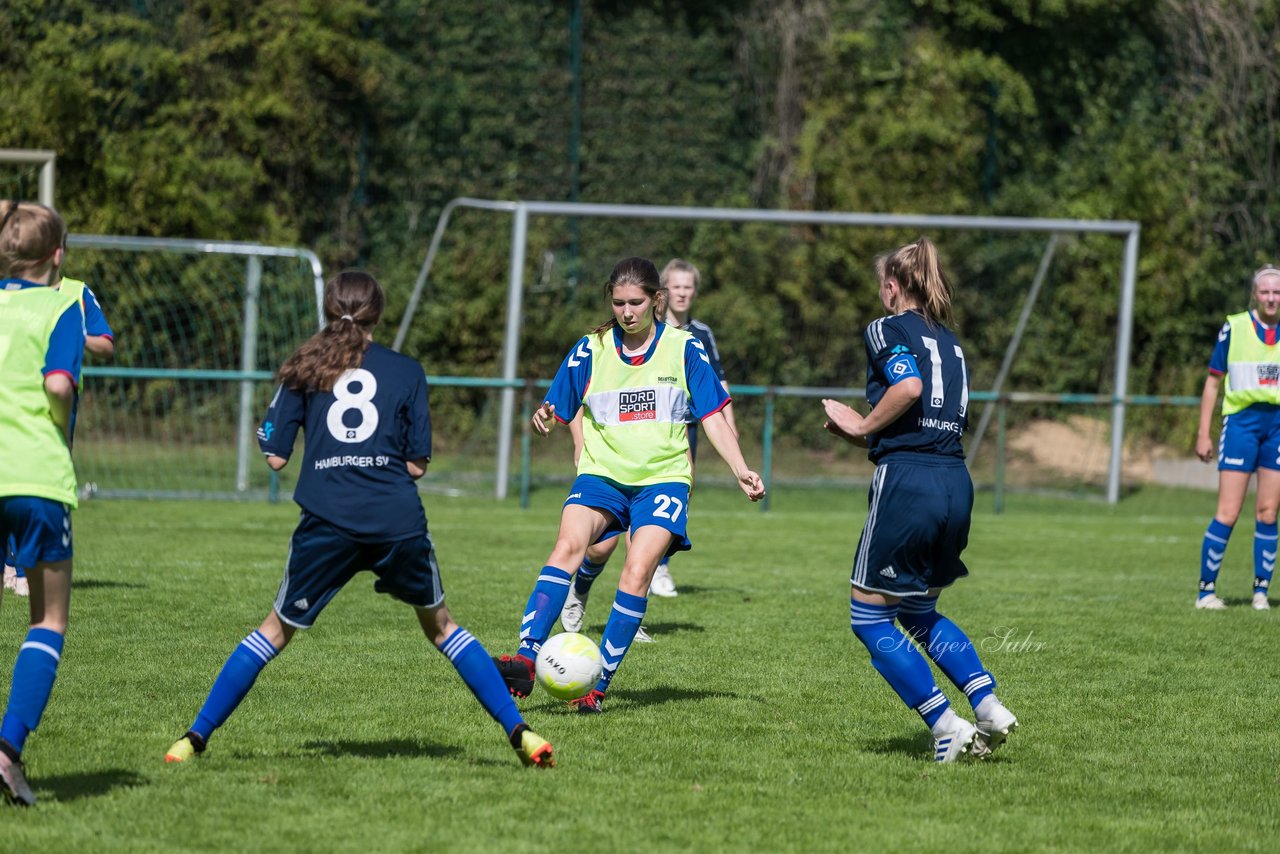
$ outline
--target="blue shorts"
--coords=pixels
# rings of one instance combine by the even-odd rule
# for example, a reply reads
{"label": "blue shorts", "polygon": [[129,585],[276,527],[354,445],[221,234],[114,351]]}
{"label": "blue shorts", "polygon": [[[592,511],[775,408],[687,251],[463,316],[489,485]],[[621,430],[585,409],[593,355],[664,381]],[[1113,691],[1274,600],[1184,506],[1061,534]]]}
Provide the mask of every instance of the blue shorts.
{"label": "blue shorts", "polygon": [[689,486],[683,483],[673,482],[641,486],[627,486],[597,475],[583,474],[575,479],[565,505],[581,505],[600,510],[612,517],[608,525],[596,542],[601,542],[626,530],[633,534],[638,529],[645,526],[656,526],[666,529],[674,536],[667,555],[691,549],[691,542],[687,536],[687,512],[689,497]]}
{"label": "blue shorts", "polygon": [[1260,403],[1223,418],[1218,451],[1218,470],[1253,472],[1260,468],[1280,471],[1280,406]]}
{"label": "blue shorts", "polygon": [[432,541],[427,531],[408,539],[385,543],[357,542],[320,518],[304,511],[292,537],[284,576],[273,608],[282,621],[297,628],[309,628],[330,600],[360,571],[370,570],[378,577],[373,588],[416,607],[431,608],[441,605],[444,597]]}
{"label": "blue shorts", "polygon": [[69,560],[73,555],[70,506],[49,499],[23,496],[0,497],[0,536],[12,552],[13,566],[30,568],[39,563]]}
{"label": "blue shorts", "polygon": [[972,481],[962,459],[912,454],[893,454],[878,463],[869,492],[869,511],[859,543],[850,583],[861,590],[901,597],[926,595],[929,589],[946,587],[969,573],[960,556],[967,544],[974,495]]}

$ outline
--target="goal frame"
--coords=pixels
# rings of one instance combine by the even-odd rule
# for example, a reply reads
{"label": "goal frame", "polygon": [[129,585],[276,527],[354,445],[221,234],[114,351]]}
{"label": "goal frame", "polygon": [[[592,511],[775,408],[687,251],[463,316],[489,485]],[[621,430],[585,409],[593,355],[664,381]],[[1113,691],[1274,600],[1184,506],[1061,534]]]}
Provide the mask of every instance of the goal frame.
{"label": "goal frame", "polygon": [[[446,204],[442,211],[392,346],[399,351],[407,335],[452,213],[459,207],[504,212],[513,214],[502,376],[507,385],[502,389],[494,496],[505,500],[509,484],[521,330],[529,216],[682,220],[844,226],[887,229],[902,228],[1037,233],[1052,235],[1045,259],[1051,258],[1058,234],[1104,234],[1123,238],[1113,391],[1111,395],[1111,436],[1106,499],[1111,505],[1119,501],[1127,391],[1141,225],[1137,221],[839,212],[746,208],[699,207],[485,199],[458,196]],[[1020,340],[1024,319],[1009,346],[1006,363]],[[1027,313],[1038,289],[1036,284],[1023,313]],[[1036,278],[1042,282],[1046,260]],[[1008,370],[1002,366],[1001,381]]]}
{"label": "goal frame", "polygon": [[32,149],[0,149],[0,163],[34,164],[40,166],[38,189],[38,201],[48,207],[54,207],[56,151]]}

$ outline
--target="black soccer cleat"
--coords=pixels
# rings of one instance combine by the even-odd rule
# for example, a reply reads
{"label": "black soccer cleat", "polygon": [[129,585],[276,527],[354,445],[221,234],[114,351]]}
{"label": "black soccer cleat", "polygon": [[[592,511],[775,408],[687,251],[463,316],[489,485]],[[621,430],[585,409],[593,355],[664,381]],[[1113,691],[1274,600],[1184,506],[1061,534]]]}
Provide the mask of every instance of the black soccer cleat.
{"label": "black soccer cleat", "polygon": [[533,691],[535,669],[534,662],[522,655],[511,656],[503,655],[493,659],[511,695],[518,698],[524,698],[529,696]]}
{"label": "black soccer cleat", "polygon": [[569,701],[569,705],[573,708],[580,714],[597,714],[602,712],[602,705],[605,693],[593,688],[590,692],[582,697]]}

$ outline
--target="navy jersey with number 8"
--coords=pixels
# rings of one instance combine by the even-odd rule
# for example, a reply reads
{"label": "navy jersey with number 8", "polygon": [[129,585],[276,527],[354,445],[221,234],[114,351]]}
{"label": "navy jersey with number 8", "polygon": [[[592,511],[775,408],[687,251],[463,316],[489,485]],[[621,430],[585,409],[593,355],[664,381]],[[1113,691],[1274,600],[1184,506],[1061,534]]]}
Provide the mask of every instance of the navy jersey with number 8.
{"label": "navy jersey with number 8", "polygon": [[301,392],[280,386],[258,433],[259,446],[265,454],[290,458],[299,426],[304,430],[305,450],[294,499],[304,509],[346,533],[352,539],[364,542],[389,542],[422,534],[426,523],[417,488],[406,467],[406,461],[431,457],[431,434],[426,377],[418,362],[376,344],[370,344],[359,367],[343,372],[330,392]]}

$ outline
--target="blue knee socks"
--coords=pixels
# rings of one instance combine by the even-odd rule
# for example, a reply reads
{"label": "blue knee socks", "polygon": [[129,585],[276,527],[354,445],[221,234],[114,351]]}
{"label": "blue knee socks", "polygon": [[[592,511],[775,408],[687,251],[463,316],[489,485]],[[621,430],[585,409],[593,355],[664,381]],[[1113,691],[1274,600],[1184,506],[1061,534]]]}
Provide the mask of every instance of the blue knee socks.
{"label": "blue knee socks", "polygon": [[588,558],[584,558],[574,578],[573,585],[574,591],[580,600],[587,600],[592,586],[598,576],[603,570],[606,564],[602,563],[598,564],[591,562]]}
{"label": "blue knee socks", "polygon": [[495,664],[479,641],[463,628],[459,627],[444,640],[439,649],[452,663],[461,677],[484,708],[503,727],[508,736],[520,724],[524,722]]}
{"label": "blue knee socks", "polygon": [[872,663],[903,701],[918,712],[931,729],[949,708],[949,701],[936,686],[931,669],[907,636],[893,624],[898,611],[898,605],[872,605],[851,600],[850,615],[852,631],[870,652]]}
{"label": "blue knee socks", "polygon": [[27,736],[36,729],[50,697],[64,643],[63,635],[48,629],[31,627],[15,661],[8,704],[0,728],[0,737],[18,753],[23,750]]}
{"label": "blue knee socks", "polygon": [[536,661],[537,653],[564,607],[571,581],[571,573],[549,565],[542,568],[523,615],[520,631],[520,642],[517,654],[532,661]]}
{"label": "blue knee socks", "polygon": [[1215,594],[1216,583],[1232,528],[1213,518],[1208,527],[1202,543],[1202,551],[1198,599]]}
{"label": "blue knee socks", "polygon": [[1277,549],[1277,524],[1258,521],[1255,528],[1254,549],[1254,561],[1255,571],[1254,592],[1266,594],[1275,568]]}
{"label": "blue knee socks", "polygon": [[633,595],[618,590],[601,640],[601,652],[604,662],[602,675],[596,686],[597,690],[606,691],[640,626],[647,608],[647,598]]}
{"label": "blue knee socks", "polygon": [[992,696],[996,684],[992,675],[985,670],[970,639],[956,624],[936,611],[936,599],[925,597],[912,597],[901,601],[899,622],[940,668],[952,683],[963,690],[974,709],[988,696]]}
{"label": "blue knee socks", "polygon": [[206,742],[217,728],[224,724],[248,693],[262,669],[277,655],[278,651],[259,631],[254,631],[242,641],[227,660],[211,688],[207,698],[190,730]]}

